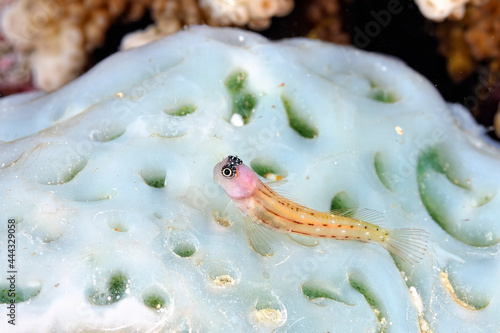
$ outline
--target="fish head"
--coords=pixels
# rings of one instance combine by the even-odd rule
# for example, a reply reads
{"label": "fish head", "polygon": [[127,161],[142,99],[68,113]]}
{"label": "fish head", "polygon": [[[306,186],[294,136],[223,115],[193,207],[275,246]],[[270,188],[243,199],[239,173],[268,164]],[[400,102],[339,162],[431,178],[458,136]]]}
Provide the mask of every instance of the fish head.
{"label": "fish head", "polygon": [[259,181],[258,177],[252,169],[243,164],[242,160],[235,156],[230,155],[222,160],[222,161],[216,164],[213,170],[213,176],[215,181],[222,186],[228,196],[232,199],[244,199],[250,197],[253,193]]}

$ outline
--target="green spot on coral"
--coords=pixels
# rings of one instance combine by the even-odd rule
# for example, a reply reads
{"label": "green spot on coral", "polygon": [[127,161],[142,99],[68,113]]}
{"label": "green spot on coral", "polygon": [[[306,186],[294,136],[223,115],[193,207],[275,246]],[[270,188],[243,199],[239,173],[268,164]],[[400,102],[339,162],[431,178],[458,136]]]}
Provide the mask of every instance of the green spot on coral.
{"label": "green spot on coral", "polygon": [[194,245],[190,243],[182,243],[177,245],[173,248],[173,252],[177,254],[178,256],[183,257],[189,257],[193,255],[196,251],[196,249]]}
{"label": "green spot on coral", "polygon": [[297,111],[292,105],[289,99],[282,95],[281,98],[287,114],[289,122],[290,127],[296,131],[299,134],[305,138],[311,139],[315,138],[318,134],[317,128],[310,124],[307,120],[300,116],[300,115]]}
{"label": "green spot on coral", "polygon": [[451,209],[450,204],[459,199],[463,206],[468,206],[472,209],[476,209],[490,199],[491,195],[479,195],[480,200],[474,200],[481,205],[472,208],[471,203],[474,199],[474,195],[469,185],[464,181],[460,180],[457,173],[452,166],[455,165],[445,153],[434,147],[422,152],[419,157],[417,168],[417,179],[420,197],[425,208],[434,221],[444,230],[454,238],[466,244],[479,247],[496,245],[500,240],[486,228],[472,224],[467,218],[459,219],[456,218],[456,212]]}
{"label": "green spot on coral", "polygon": [[157,310],[159,310],[163,308],[165,306],[166,302],[165,298],[161,296],[157,295],[149,295],[143,298],[143,300],[144,304],[150,308]]}
{"label": "green spot on coral", "polygon": [[[351,278],[349,278],[350,285],[357,291],[363,295],[368,303],[372,309],[377,309],[377,302],[376,300],[369,291],[366,287],[365,287],[359,282]],[[382,318],[379,310],[377,310],[377,318],[380,320]]]}
{"label": "green spot on coral", "polygon": [[174,116],[185,116],[189,114],[194,113],[196,110],[196,106],[192,105],[188,105],[175,109],[173,109],[165,111],[166,113],[166,114]]}
{"label": "green spot on coral", "polygon": [[10,289],[10,286],[6,285],[2,285],[0,288],[0,304],[9,304],[12,299],[17,303],[28,301],[32,299],[37,296],[40,292],[40,288],[21,288],[17,285],[14,289]]}
{"label": "green spot on coral", "polygon": [[265,175],[270,174],[275,174],[276,172],[272,166],[258,163],[252,161],[250,165],[254,172],[255,172],[262,177],[265,177]]}
{"label": "green spot on coral", "polygon": [[305,296],[312,302],[317,305],[322,306],[328,305],[325,302],[327,299],[344,303],[336,292],[332,288],[327,286],[325,283],[321,283],[316,281],[310,281],[302,284],[302,291]]}
{"label": "green spot on coral", "polygon": [[375,170],[381,183],[389,190],[392,191],[394,190],[394,186],[389,174],[386,169],[384,157],[382,153],[378,152],[375,155],[374,160],[374,164]]}
{"label": "green spot on coral", "polygon": [[256,104],[256,100],[254,96],[248,93],[233,96],[233,113],[236,113],[242,116],[245,124],[248,123],[251,113],[254,108]]}
{"label": "green spot on coral", "polygon": [[243,72],[238,72],[229,76],[226,81],[226,86],[230,93],[233,94],[240,93],[243,89],[245,85],[245,81],[247,78],[247,73]]}
{"label": "green spot on coral", "polygon": [[269,180],[274,181],[278,181],[282,179],[286,176],[284,171],[277,165],[278,164],[267,158],[257,158],[250,161],[250,165],[254,172],[255,172],[260,176]]}
{"label": "green spot on coral", "polygon": [[375,87],[374,89],[373,87],[369,97],[375,100],[385,103],[393,103],[397,101],[397,99],[393,94],[386,90],[381,88]]}
{"label": "green spot on coral", "polygon": [[342,191],[342,192],[337,193],[333,199],[332,198],[330,209],[332,211],[345,209],[350,208],[358,206],[357,205],[349,196],[346,192]]}
{"label": "green spot on coral", "polygon": [[127,277],[121,274],[116,274],[111,277],[111,278],[109,282],[109,293],[112,299],[113,300],[118,301],[124,294],[127,288]]}
{"label": "green spot on coral", "polygon": [[149,185],[149,186],[157,188],[163,188],[164,186],[164,184],[165,178],[159,178],[155,179],[151,179],[145,182]]}
{"label": "green spot on coral", "polygon": [[165,171],[161,170],[146,169],[141,171],[141,176],[146,184],[152,187],[157,188],[161,188],[165,187],[166,173]]}
{"label": "green spot on coral", "polygon": [[238,72],[229,76],[225,84],[231,96],[232,100],[232,114],[239,114],[242,118],[244,124],[247,124],[250,118],[252,111],[255,107],[257,103],[257,101],[254,95],[245,89],[246,84],[247,74],[244,72]]}
{"label": "green spot on coral", "polygon": [[[380,324],[378,332],[385,332],[386,326],[381,323],[384,322],[388,322],[387,318],[381,309],[378,301],[371,291],[361,281],[357,280],[351,276],[349,276],[349,282],[352,287],[357,291],[363,295],[367,302],[374,312]],[[386,319],[383,321],[384,317]]]}
{"label": "green spot on coral", "polygon": [[437,148],[433,147],[426,150],[421,153],[419,157],[417,170],[419,175],[423,175],[427,172],[432,171],[445,175],[450,182],[452,184],[464,189],[469,189],[468,185],[458,179],[457,173],[451,168],[451,164],[448,160],[443,152],[439,152]]}
{"label": "green spot on coral", "polygon": [[121,273],[114,273],[109,279],[107,286],[104,290],[95,289],[94,291],[89,293],[88,298],[89,302],[95,305],[108,305],[117,302],[122,299],[125,293],[128,286],[128,278]]}

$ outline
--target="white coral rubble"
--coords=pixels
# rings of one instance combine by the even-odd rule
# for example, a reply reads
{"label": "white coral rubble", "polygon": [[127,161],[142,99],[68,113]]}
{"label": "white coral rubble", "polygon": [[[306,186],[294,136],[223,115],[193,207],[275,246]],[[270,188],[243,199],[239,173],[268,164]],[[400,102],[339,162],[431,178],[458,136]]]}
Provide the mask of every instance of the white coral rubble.
{"label": "white coral rubble", "polygon": [[46,91],[53,91],[70,81],[82,73],[88,61],[89,54],[104,43],[107,30],[114,23],[120,21],[130,21],[140,19],[148,9],[155,24],[142,31],[138,31],[124,38],[122,45],[123,49],[139,46],[175,32],[187,25],[206,23],[216,26],[236,25],[241,26],[247,25],[254,29],[262,29],[268,27],[273,16],[283,16],[290,12],[293,7],[293,0],[199,0],[142,0],[138,1],[126,0],[59,1],[45,0],[19,0],[2,8],[1,19],[1,30],[18,51],[29,54],[34,78],[34,85]]}

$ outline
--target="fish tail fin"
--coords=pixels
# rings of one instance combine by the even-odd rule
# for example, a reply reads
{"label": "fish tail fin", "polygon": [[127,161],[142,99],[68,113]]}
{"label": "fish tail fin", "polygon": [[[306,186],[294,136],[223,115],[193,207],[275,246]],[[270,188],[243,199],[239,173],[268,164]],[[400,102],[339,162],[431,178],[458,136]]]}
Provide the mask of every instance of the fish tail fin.
{"label": "fish tail fin", "polygon": [[389,235],[381,244],[385,249],[398,258],[413,265],[421,261],[424,257],[426,253],[429,234],[426,230],[406,228],[404,229],[391,229]]}

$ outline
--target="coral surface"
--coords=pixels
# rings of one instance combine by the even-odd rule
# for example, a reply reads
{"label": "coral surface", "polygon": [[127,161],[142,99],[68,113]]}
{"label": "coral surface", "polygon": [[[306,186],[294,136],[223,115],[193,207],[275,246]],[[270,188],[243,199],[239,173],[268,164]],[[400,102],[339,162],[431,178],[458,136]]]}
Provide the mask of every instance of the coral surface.
{"label": "coral surface", "polygon": [[55,90],[82,73],[87,63],[90,52],[99,47],[104,43],[108,28],[120,19],[124,21],[133,21],[139,19],[149,10],[155,23],[146,29],[127,36],[123,42],[122,48],[129,48],[144,44],[177,31],[186,25],[205,23],[216,26],[247,25],[255,30],[269,27],[271,17],[286,15],[293,7],[293,0],[165,0],[142,0],[138,1],[126,0],[80,0],[74,1],[60,0],[19,0],[3,8],[1,26],[4,34],[15,47],[17,51],[29,54],[34,77],[34,85],[46,91]]}
{"label": "coral surface", "polygon": [[[0,266],[14,278],[0,281],[0,332],[168,331],[383,332],[499,332],[500,296],[495,277],[499,276],[500,153],[484,142],[458,108],[445,103],[431,83],[395,59],[308,39],[292,39],[273,43],[253,33],[227,28],[194,27],[148,45],[115,54],[54,94],[30,93],[0,99]],[[429,252],[416,267],[399,261],[375,244],[321,240],[319,244],[279,237],[272,239],[274,255],[266,258],[253,251],[242,228],[242,217],[212,178],[212,167],[228,154],[237,154],[258,173],[268,178],[288,180],[280,186],[303,204],[319,210],[357,206],[383,211],[386,228],[418,227],[430,233]],[[13,237],[16,246],[7,250]]]}

